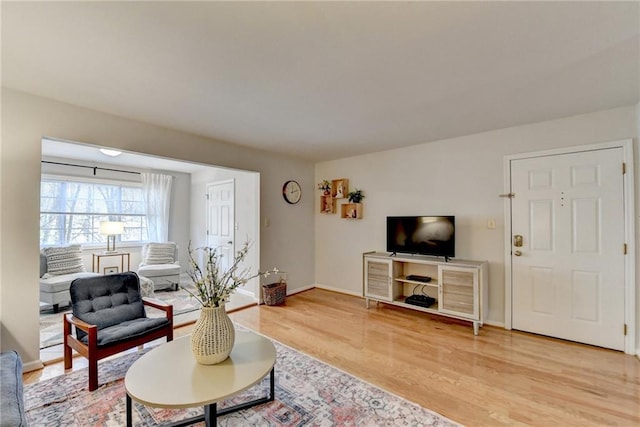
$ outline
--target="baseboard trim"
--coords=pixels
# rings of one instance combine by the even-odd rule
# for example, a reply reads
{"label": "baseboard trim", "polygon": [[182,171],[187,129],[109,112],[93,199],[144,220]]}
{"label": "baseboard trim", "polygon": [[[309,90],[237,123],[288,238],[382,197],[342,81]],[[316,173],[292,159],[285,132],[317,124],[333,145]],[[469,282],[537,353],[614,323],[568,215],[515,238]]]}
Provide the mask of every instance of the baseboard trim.
{"label": "baseboard trim", "polygon": [[25,363],[23,363],[23,373],[34,371],[41,369],[43,369],[45,365],[44,364],[40,359],[37,360]]}
{"label": "baseboard trim", "polygon": [[490,326],[499,327],[504,329],[505,327],[505,326],[504,322],[501,322],[489,320],[485,320],[484,323],[485,324]]}
{"label": "baseboard trim", "polygon": [[361,293],[356,293],[345,291],[345,290],[321,285],[317,284],[313,284],[299,288],[293,289],[287,289],[287,296],[293,295],[299,293],[311,290],[315,288],[321,289],[334,292],[355,296],[362,297]]}
{"label": "baseboard trim", "polygon": [[319,284],[314,284],[316,288],[330,291],[349,295],[358,297],[363,298],[363,296],[361,292],[346,291],[346,290],[333,287],[331,287]]}
{"label": "baseboard trim", "polygon": [[255,293],[244,289],[236,289],[236,293],[242,294],[251,298],[252,300],[257,301],[256,296],[255,298]]}
{"label": "baseboard trim", "polygon": [[297,288],[293,290],[287,289],[287,296],[296,294],[302,292],[310,290],[316,287],[315,285],[310,285],[305,287],[299,288]]}

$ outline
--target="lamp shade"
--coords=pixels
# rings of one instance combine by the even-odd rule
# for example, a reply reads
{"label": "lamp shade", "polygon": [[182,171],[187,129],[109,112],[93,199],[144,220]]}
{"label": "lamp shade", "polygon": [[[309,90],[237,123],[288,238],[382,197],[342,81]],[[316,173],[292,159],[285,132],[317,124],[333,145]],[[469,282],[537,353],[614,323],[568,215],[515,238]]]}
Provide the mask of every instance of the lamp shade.
{"label": "lamp shade", "polygon": [[117,221],[100,221],[100,234],[111,236],[112,235],[121,235],[124,231],[124,223]]}

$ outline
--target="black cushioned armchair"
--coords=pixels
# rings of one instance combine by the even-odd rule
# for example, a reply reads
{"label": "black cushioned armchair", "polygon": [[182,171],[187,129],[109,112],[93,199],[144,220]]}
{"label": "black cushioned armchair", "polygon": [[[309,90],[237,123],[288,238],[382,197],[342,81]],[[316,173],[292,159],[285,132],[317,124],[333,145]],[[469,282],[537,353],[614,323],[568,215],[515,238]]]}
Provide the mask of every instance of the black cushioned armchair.
{"label": "black cushioned armchair", "polygon": [[[92,391],[98,388],[98,373],[97,366],[98,360],[165,336],[168,342],[173,339],[173,306],[141,297],[139,278],[135,272],[127,272],[102,276],[75,279],[70,286],[70,293],[73,313],[64,315],[63,323],[64,341],[64,367],[69,370],[72,366],[72,348],[88,359],[89,379],[89,390]],[[155,318],[146,317],[145,305],[165,311],[165,317]],[[75,326],[76,335],[72,335],[72,325]]]}

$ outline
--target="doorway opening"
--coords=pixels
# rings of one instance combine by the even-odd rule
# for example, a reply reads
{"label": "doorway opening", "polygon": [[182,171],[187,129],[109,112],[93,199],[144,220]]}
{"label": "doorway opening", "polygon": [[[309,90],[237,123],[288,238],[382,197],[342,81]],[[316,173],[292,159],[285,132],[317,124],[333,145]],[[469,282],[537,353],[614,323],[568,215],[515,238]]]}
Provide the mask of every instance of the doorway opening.
{"label": "doorway opening", "polygon": [[[182,266],[180,280],[188,282],[188,249],[190,242],[194,248],[207,244],[206,188],[209,183],[232,178],[236,184],[235,189],[237,210],[243,212],[234,221],[233,225],[238,235],[240,245],[246,238],[252,242],[250,255],[247,259],[247,267],[252,271],[258,271],[260,264],[260,174],[254,171],[240,170],[159,157],[141,153],[125,152],[116,157],[109,157],[101,153],[98,146],[71,141],[46,138],[42,140],[42,176],[86,177],[97,182],[101,180],[119,180],[139,184],[139,172],[150,171],[168,174],[173,177],[169,225],[169,240],[177,242],[179,262]],[[234,293],[226,307],[230,310],[260,303],[260,288],[257,277],[241,291]],[[118,250],[128,252],[130,259],[130,270],[136,271],[141,259],[142,241],[119,241],[117,245]],[[92,271],[92,253],[105,250],[101,242],[82,244],[83,262],[87,271]],[[186,307],[185,312],[175,319],[174,326],[197,320],[197,311],[191,310],[190,316]],[[56,350],[53,344],[54,352],[41,350],[41,360],[50,360],[62,356],[62,349]],[[49,324],[49,334],[59,334],[60,342],[62,337],[62,325],[58,328]],[[156,292],[169,299],[173,296],[169,290]],[[43,340],[48,340],[51,336],[43,337],[41,321],[41,348]],[[41,304],[41,312],[47,309],[46,304]],[[96,171],[93,167],[105,169]],[[60,311],[70,308],[63,306]],[[55,318],[63,317],[57,314]]]}

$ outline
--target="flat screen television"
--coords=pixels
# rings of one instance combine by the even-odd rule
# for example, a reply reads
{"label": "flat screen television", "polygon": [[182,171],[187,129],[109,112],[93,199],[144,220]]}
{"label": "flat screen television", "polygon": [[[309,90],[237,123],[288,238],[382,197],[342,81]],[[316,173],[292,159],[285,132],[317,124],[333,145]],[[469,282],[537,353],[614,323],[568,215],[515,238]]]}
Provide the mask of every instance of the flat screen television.
{"label": "flat screen television", "polygon": [[445,257],[445,261],[451,257],[455,257],[455,216],[396,216],[387,218],[387,252],[415,254]]}

